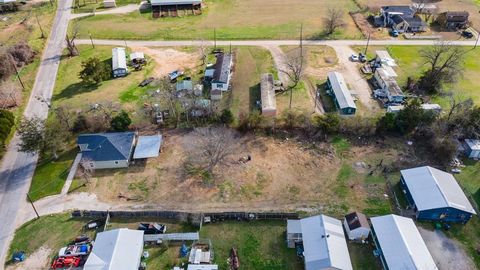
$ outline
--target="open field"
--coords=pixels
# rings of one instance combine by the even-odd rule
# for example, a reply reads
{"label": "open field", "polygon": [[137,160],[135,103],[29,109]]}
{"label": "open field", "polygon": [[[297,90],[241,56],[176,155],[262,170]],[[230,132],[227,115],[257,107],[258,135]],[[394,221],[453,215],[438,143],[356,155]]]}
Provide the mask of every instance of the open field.
{"label": "open field", "polygon": [[[419,55],[419,51],[422,49],[426,49],[426,47],[412,46],[386,46],[388,47],[371,46],[368,50],[368,54],[369,58],[374,57],[376,49],[386,49],[395,60],[397,61],[398,67],[396,68],[398,76],[398,82],[401,87],[405,87],[407,82],[408,77],[417,78],[420,76],[422,71],[426,69]],[[460,71],[460,77],[457,83],[445,86],[446,93],[452,93],[457,96],[464,98],[472,98],[474,102],[478,105],[480,104],[480,91],[478,90],[476,78],[480,75],[480,63],[478,60],[480,56],[480,49],[476,49],[468,51],[465,57],[463,66],[463,70]],[[438,103],[442,106],[448,106],[449,102],[448,96],[442,95],[438,95],[433,97],[432,98],[432,102]],[[355,51],[363,51],[364,47],[357,47]],[[465,49],[469,50],[470,48]]]}
{"label": "open field", "polygon": [[[304,38],[317,38],[324,37],[323,31],[324,17],[327,11],[325,7],[332,6],[339,7],[344,10],[345,28],[334,34],[331,38],[357,38],[361,36],[347,12],[357,8],[351,0],[342,0],[332,3],[327,0],[306,0],[300,5],[295,0],[286,0],[270,2],[266,5],[264,1],[256,0],[209,0],[204,2],[206,8],[203,9],[203,14],[199,16],[190,16],[179,18],[171,18],[153,19],[150,12],[143,13],[138,12],[122,15],[100,15],[76,20],[80,28],[81,37],[88,37],[89,31],[94,38],[115,39],[193,39],[213,39],[215,27],[217,39],[295,39],[299,36],[300,24],[304,22]],[[101,24],[103,27],[94,27]]]}

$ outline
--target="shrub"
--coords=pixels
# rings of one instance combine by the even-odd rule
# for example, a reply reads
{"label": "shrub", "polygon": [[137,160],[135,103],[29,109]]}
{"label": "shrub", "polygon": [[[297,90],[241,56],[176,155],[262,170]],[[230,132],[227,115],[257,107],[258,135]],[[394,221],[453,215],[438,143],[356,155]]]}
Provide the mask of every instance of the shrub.
{"label": "shrub", "polygon": [[232,113],[229,109],[225,109],[222,112],[221,116],[220,114],[220,121],[225,124],[228,125],[232,124],[234,120],[234,117]]}
{"label": "shrub", "polygon": [[11,55],[17,66],[23,66],[33,62],[35,55],[35,53],[30,47],[27,43],[23,42],[16,44],[11,47],[8,49],[8,53]]}
{"label": "shrub", "polygon": [[93,57],[82,63],[83,70],[79,72],[79,76],[85,84],[97,84],[103,81],[107,80],[111,77],[111,73],[110,66],[104,62],[101,61],[97,58]]}
{"label": "shrub", "polygon": [[111,128],[116,131],[126,131],[132,122],[127,112],[126,112],[122,110],[122,111],[111,120]]}
{"label": "shrub", "polygon": [[5,52],[1,52],[0,55],[0,80],[4,80],[8,79],[11,75],[13,75],[15,71],[9,54]]}

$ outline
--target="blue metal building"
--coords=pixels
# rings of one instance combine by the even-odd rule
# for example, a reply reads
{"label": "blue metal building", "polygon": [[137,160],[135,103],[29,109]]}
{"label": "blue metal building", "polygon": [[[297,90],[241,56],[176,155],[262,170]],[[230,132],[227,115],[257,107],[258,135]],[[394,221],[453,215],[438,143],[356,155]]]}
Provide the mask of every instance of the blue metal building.
{"label": "blue metal building", "polygon": [[444,222],[467,223],[476,212],[452,174],[428,166],[414,168],[401,171],[401,186],[411,207],[416,211],[416,218],[420,220],[439,221]]}

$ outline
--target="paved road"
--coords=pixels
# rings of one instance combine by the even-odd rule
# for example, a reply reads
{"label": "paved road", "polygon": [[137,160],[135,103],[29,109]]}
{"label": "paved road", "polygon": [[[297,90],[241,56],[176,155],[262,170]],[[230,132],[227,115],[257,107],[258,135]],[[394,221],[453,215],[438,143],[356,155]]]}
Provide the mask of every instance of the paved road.
{"label": "paved road", "polygon": [[[14,233],[18,209],[19,211],[26,202],[26,194],[28,191],[31,179],[38,159],[38,155],[27,154],[16,151],[19,140],[18,136],[15,136],[10,144],[1,164],[0,171],[0,269],[3,269],[3,264],[9,245]],[[36,97],[41,96],[48,101],[51,99],[52,93],[67,29],[70,13],[70,8],[72,4],[72,0],[59,0],[57,12],[52,28],[51,34],[47,43],[32,91],[32,92],[23,116],[29,117],[35,115],[42,118],[46,118],[48,114],[48,107],[43,103],[39,101]]]}
{"label": "paved road", "polygon": [[[95,16],[96,15],[113,14],[123,14],[132,12],[137,11],[140,9],[141,5],[139,4],[129,4],[124,6],[113,8],[102,11],[95,12]],[[77,18],[90,16],[94,15],[93,13],[78,13],[74,14],[71,14],[70,19],[74,19]]]}
{"label": "paved road", "polygon": [[[217,46],[229,46],[230,44],[236,46],[270,46],[293,45],[298,45],[298,40],[232,40],[230,41],[217,41]],[[179,41],[142,41],[138,40],[134,41],[127,41],[127,46],[157,46],[161,47],[180,46],[199,46],[203,41],[191,41],[187,40]],[[433,45],[439,41],[433,40],[412,40],[390,39],[388,40],[371,40],[369,44],[373,46],[378,45],[395,45],[418,46]],[[341,46],[363,46],[367,44],[367,40],[305,40],[303,45],[318,45]],[[125,40],[108,40],[94,39],[93,42],[98,45],[125,46]],[[450,41],[451,45],[464,46],[474,46],[475,42],[474,40],[464,41],[456,40],[458,41]],[[80,39],[75,42],[78,44],[91,44],[90,39]],[[209,46],[213,46],[213,41],[204,41],[203,45],[208,44]]]}

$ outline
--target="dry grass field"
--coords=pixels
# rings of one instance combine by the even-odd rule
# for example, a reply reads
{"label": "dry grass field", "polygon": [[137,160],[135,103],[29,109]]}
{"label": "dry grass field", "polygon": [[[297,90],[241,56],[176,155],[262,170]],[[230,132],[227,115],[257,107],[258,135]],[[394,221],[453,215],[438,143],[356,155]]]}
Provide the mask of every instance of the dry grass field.
{"label": "dry grass field", "polygon": [[306,38],[317,38],[324,37],[323,33],[324,18],[327,13],[327,7],[336,7],[344,10],[345,27],[331,37],[336,38],[359,38],[360,34],[347,12],[357,8],[351,0],[339,0],[335,2],[328,0],[305,0],[300,2],[293,0],[267,1],[254,0],[207,0],[202,15],[176,18],[151,19],[151,13],[147,12],[142,14],[138,12],[120,15],[100,15],[76,20],[79,26],[82,37],[88,37],[88,31],[95,38],[120,39],[213,39],[213,31],[215,27],[218,39],[294,39],[299,36],[300,24],[304,23],[304,34]]}

